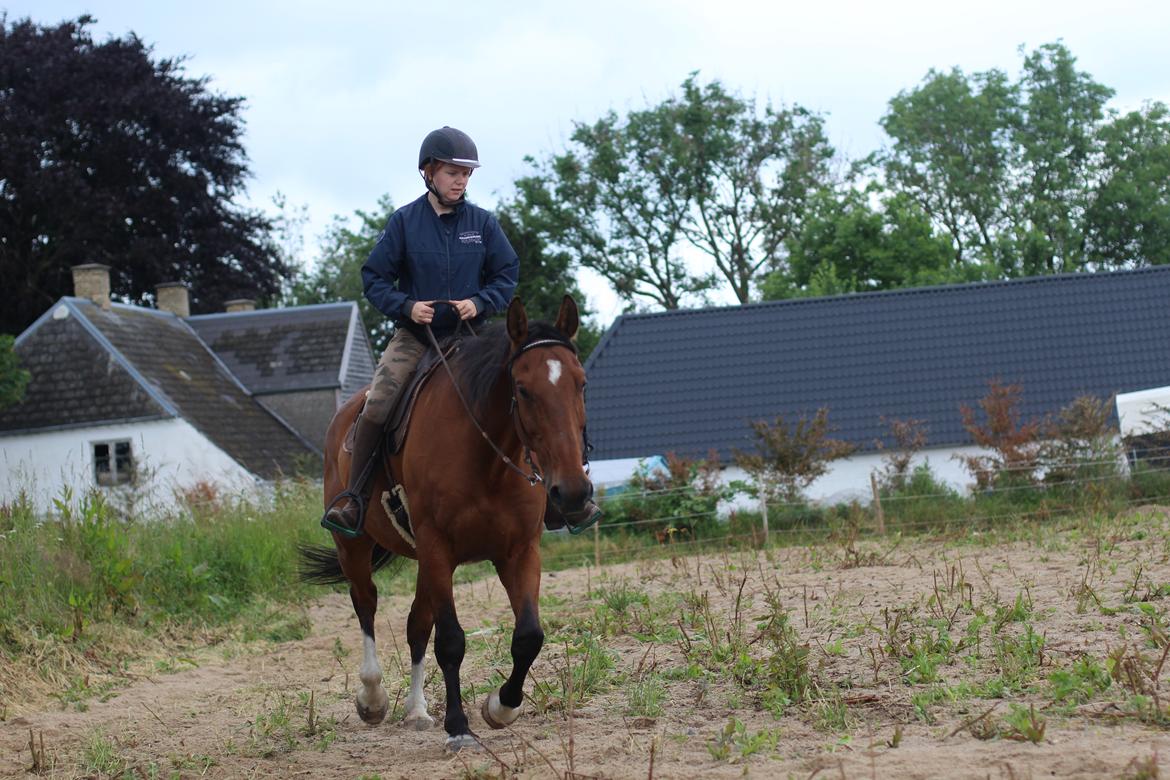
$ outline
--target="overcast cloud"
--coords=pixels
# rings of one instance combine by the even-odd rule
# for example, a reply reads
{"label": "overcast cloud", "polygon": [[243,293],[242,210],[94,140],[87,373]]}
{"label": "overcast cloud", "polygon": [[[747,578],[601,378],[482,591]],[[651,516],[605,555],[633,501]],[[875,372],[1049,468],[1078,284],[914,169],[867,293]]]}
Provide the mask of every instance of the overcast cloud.
{"label": "overcast cloud", "polygon": [[[620,112],[663,100],[694,70],[743,93],[782,104],[798,103],[825,114],[830,141],[849,159],[866,154],[884,143],[878,123],[891,96],[920,82],[930,68],[975,71],[998,68],[1017,74],[1020,52],[1062,38],[1085,70],[1118,93],[1111,106],[1125,110],[1152,99],[1170,103],[1170,2],[871,2],[755,3],[738,0],[563,3],[500,2],[446,3],[209,1],[200,3],[47,0],[2,3],[10,21],[27,16],[46,24],[88,13],[96,17],[98,37],[136,32],[160,56],[186,56],[188,75],[210,77],[214,90],[246,97],[247,147],[254,176],[249,188],[250,204],[269,209],[277,191],[310,209],[310,245],[332,215],[372,208],[383,192],[401,205],[423,192],[415,170],[419,142],[430,129],[446,124],[461,128],[476,139],[484,165],[472,181],[471,197],[491,207],[526,170],[524,155],[542,156],[562,148],[575,120],[592,121],[611,108]],[[586,286],[605,325],[617,307],[599,283]]]}

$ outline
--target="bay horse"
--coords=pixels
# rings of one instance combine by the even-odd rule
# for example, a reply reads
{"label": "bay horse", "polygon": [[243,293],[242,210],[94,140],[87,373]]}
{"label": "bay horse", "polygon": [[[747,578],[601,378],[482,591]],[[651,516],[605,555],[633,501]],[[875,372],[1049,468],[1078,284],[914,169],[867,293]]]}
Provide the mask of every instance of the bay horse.
{"label": "bay horse", "polygon": [[[525,678],[544,642],[538,607],[541,571],[540,545],[546,501],[572,518],[592,496],[593,488],[585,467],[585,377],[574,342],[579,326],[578,308],[571,296],[564,296],[555,324],[529,322],[523,304],[513,298],[505,322],[488,326],[479,335],[465,340],[445,370],[436,369],[419,393],[401,451],[389,459],[405,490],[414,545],[393,525],[379,497],[392,488],[382,467],[374,470],[363,534],[353,539],[333,531],[334,548],[302,548],[302,578],[315,583],[349,582],[350,594],[363,636],[364,651],[355,706],[364,723],[380,724],[390,708],[376,649],[374,621],[378,597],[371,573],[398,555],[418,559],[415,595],[405,626],[411,659],[410,691],[405,700],[405,725],[421,730],[433,727],[423,690],[426,647],[434,627],[434,655],[444,677],[446,746],[453,751],[477,743],[461,701],[460,668],[466,648],[453,597],[452,573],[459,564],[487,560],[494,564],[516,620],[511,641],[512,672],[502,686],[483,701],[482,717],[491,728],[504,728],[520,716]],[[325,447],[324,493],[326,505],[345,488],[350,460],[342,442],[365,401],[361,390],[339,409],[328,428]]]}

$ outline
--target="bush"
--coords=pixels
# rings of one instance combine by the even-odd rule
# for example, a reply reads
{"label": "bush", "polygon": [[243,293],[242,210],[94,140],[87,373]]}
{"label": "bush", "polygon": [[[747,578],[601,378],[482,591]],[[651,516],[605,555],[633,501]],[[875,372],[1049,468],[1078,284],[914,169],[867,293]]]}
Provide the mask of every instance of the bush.
{"label": "bush", "polygon": [[1038,421],[1022,422],[1017,408],[1021,394],[1020,385],[1004,385],[997,379],[989,382],[989,392],[978,402],[986,422],[980,423],[977,413],[966,405],[960,407],[964,427],[977,445],[991,451],[990,455],[956,456],[972,473],[979,489],[1034,484],[1037,480],[1036,472],[1040,467],[1040,444],[1038,440],[1042,424]]}
{"label": "bush", "polygon": [[666,471],[639,469],[622,492],[604,498],[605,517],[602,531],[629,524],[636,535],[643,532],[648,536],[656,536],[664,540],[683,533],[695,537],[721,535],[723,531],[716,512],[719,502],[731,496],[729,490],[720,484],[721,463],[713,452],[706,461],[683,458],[668,452]]}

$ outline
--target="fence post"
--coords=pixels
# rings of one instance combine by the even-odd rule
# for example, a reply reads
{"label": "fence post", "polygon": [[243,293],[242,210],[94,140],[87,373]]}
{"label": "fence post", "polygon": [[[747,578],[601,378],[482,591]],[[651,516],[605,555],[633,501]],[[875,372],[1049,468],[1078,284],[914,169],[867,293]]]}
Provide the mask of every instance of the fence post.
{"label": "fence post", "polygon": [[885,531],[884,513],[880,497],[880,493],[874,473],[871,472],[870,477],[873,500],[875,510],[877,529],[878,533],[884,535]]}
{"label": "fence post", "polygon": [[769,527],[767,501],[766,491],[761,491],[761,509],[764,546],[767,547],[769,540]]}
{"label": "fence post", "polygon": [[599,529],[600,523],[595,523],[593,527],[595,567],[600,571],[600,552]]}

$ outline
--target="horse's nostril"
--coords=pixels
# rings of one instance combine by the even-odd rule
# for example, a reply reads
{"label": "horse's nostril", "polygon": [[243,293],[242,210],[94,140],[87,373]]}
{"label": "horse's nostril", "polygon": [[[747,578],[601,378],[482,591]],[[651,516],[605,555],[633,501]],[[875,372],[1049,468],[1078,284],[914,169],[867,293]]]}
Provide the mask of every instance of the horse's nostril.
{"label": "horse's nostril", "polygon": [[562,499],[560,487],[554,485],[549,488],[549,496],[553,503],[559,506]]}

